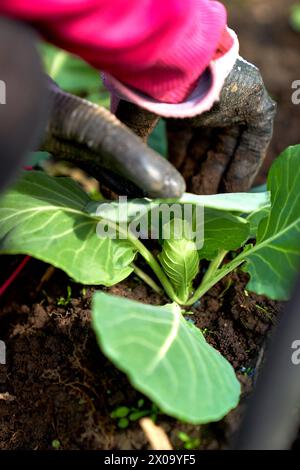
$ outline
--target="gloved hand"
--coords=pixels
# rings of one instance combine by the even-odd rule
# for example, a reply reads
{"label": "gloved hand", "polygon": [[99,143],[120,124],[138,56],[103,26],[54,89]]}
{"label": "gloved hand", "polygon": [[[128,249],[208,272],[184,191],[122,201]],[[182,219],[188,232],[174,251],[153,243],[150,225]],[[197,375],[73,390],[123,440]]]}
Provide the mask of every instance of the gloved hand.
{"label": "gloved hand", "polygon": [[[272,137],[274,119],[276,111],[276,105],[268,94],[259,71],[255,66],[239,58],[225,81],[220,97],[220,101],[215,104],[211,110],[195,117],[182,119],[167,119],[167,125],[169,160],[185,177],[189,191],[201,194],[211,194],[219,192],[236,192],[249,190],[258,172],[265,157],[268,146]],[[158,119],[156,115],[138,108],[133,104],[120,101],[116,114],[124,123],[135,131],[146,140],[151,129]]]}
{"label": "gloved hand", "polygon": [[[140,196],[178,198],[185,191],[185,183],[179,172],[165,159],[151,149],[136,135],[107,110],[78,97],[64,92],[49,78],[49,87],[52,100],[52,110],[42,148],[57,157],[70,162],[86,171],[118,194],[134,197]],[[143,124],[147,127],[145,120]]]}

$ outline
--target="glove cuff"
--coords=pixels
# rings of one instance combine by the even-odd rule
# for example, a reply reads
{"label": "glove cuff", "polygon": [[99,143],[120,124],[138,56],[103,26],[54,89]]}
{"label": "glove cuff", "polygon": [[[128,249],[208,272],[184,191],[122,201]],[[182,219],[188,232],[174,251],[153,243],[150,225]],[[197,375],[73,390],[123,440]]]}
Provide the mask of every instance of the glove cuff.
{"label": "glove cuff", "polygon": [[184,118],[193,117],[211,109],[214,103],[218,100],[226,78],[233,68],[236,61],[239,55],[239,44],[237,36],[234,31],[228,28],[227,30],[233,41],[231,48],[224,54],[214,58],[199,79],[194,90],[185,101],[177,104],[173,104],[160,102],[125,84],[108,74],[102,74],[104,83],[108,89],[112,94],[111,108],[114,113],[117,104],[120,99],[131,102],[147,110],[166,118]]}

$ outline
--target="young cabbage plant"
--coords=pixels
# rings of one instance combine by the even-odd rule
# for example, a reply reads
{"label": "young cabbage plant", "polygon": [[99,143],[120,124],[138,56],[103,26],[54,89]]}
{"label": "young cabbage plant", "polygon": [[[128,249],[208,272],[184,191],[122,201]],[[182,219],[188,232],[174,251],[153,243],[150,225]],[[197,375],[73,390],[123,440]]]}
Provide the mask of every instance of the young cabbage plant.
{"label": "young cabbage plant", "polygon": [[[144,232],[139,239],[132,227],[137,228],[142,218],[148,218],[160,205],[175,202],[143,199],[129,202],[127,213],[123,213],[123,202],[103,201],[98,207],[77,184],[68,178],[54,178],[42,172],[26,172],[16,186],[3,197],[0,203],[0,254],[28,254],[49,263],[63,270],[76,281],[85,284],[110,286],[119,282],[134,272],[157,291],[164,290],[172,303],[160,307],[142,304],[100,292],[95,294],[93,302],[93,326],[101,349],[117,367],[126,373],[134,386],[154,401],[161,410],[175,417],[194,423],[203,423],[220,419],[239,402],[240,387],[231,365],[207,343],[200,330],[185,320],[182,306],[191,306],[220,280],[239,267],[249,274],[247,289],[275,300],[285,300],[289,297],[300,262],[300,145],[286,149],[273,164],[268,177],[267,191],[263,193],[228,194],[208,196],[185,194],[176,204],[203,208],[203,244],[198,244],[193,236],[193,221],[180,220],[185,230],[180,238],[174,228],[178,221],[178,214],[170,220],[158,232],[160,250],[157,256],[143,242]],[[153,277],[142,270],[139,263],[141,257],[153,271]],[[99,223],[108,230],[99,235]],[[170,229],[170,237],[163,236],[165,229]],[[202,268],[208,264],[208,269],[202,274]]]}
{"label": "young cabbage plant", "polygon": [[[158,257],[163,270],[171,282],[174,293],[178,302],[183,305],[187,303],[192,291],[192,284],[199,271],[199,257],[196,244],[191,237],[191,228],[187,222],[175,219],[164,226],[164,231],[167,230],[169,237],[164,237],[163,240],[162,250]],[[183,237],[184,233],[187,237]]]}

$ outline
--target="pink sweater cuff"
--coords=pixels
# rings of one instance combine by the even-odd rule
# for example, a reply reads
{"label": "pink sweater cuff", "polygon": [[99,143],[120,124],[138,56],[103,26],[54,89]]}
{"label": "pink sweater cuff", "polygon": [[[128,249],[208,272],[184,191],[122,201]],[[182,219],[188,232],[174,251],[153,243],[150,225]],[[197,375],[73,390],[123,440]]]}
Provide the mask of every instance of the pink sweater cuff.
{"label": "pink sweater cuff", "polygon": [[112,94],[112,100],[111,105],[112,111],[115,111],[117,103],[121,99],[137,104],[139,106],[163,117],[180,118],[186,118],[195,116],[211,109],[214,103],[218,100],[226,78],[232,69],[239,55],[239,44],[238,39],[234,31],[228,28],[228,31],[233,40],[231,48],[223,55],[211,61],[209,65],[201,76],[191,94],[182,102],[176,104],[163,102],[154,99],[132,87],[126,85],[115,78],[108,74],[103,74],[103,79],[106,86]]}

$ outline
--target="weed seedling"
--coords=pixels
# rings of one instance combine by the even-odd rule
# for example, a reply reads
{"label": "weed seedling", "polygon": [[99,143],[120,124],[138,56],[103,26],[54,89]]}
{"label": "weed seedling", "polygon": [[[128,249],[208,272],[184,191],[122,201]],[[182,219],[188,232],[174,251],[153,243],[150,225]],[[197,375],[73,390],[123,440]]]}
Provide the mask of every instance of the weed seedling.
{"label": "weed seedling", "polygon": [[57,301],[57,305],[59,306],[63,306],[65,307],[69,305],[71,301],[71,298],[72,292],[71,288],[68,284],[67,289],[67,296],[65,297],[60,297]]}
{"label": "weed seedling", "polygon": [[51,444],[52,448],[56,450],[59,450],[61,446],[61,444],[59,440],[58,439],[54,439]]}
{"label": "weed seedling", "polygon": [[178,437],[183,443],[183,445],[184,449],[189,450],[195,450],[199,449],[200,445],[200,439],[198,438],[194,438],[190,437],[187,433],[181,431],[181,432],[178,433]]}
{"label": "weed seedling", "polygon": [[143,399],[140,399],[135,407],[120,406],[113,410],[110,415],[113,419],[117,420],[118,427],[123,429],[128,427],[130,424],[130,422],[135,422],[142,418],[147,416],[151,418],[155,422],[159,413],[159,411],[156,405],[152,403],[150,408],[144,408],[145,403]]}

